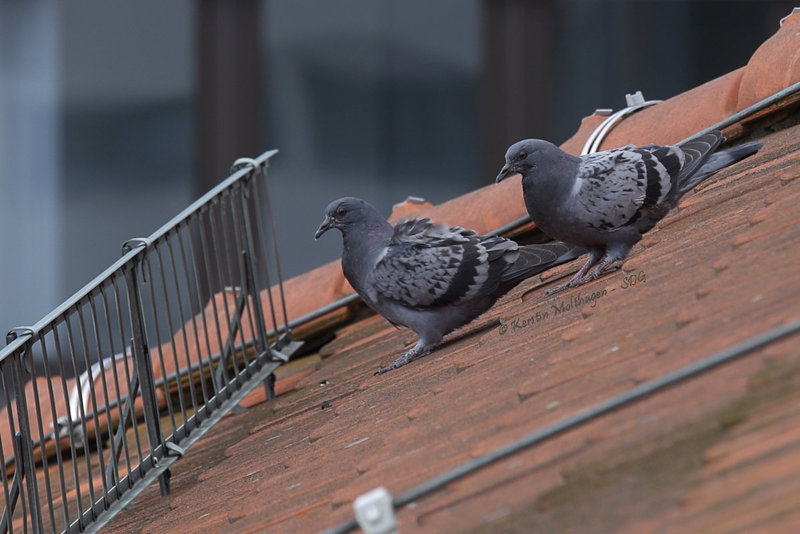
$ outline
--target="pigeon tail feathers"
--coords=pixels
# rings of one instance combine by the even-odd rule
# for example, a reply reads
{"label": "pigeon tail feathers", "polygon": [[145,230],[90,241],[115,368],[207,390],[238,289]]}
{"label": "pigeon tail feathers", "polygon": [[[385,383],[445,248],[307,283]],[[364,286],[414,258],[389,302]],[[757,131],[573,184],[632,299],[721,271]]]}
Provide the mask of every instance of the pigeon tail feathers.
{"label": "pigeon tail feathers", "polygon": [[719,145],[724,141],[724,137],[720,131],[715,130],[699,137],[688,141],[680,145],[679,148],[684,156],[684,161],[676,181],[679,191],[688,191],[691,187],[687,188],[685,184],[692,182],[695,174],[706,162],[711,156]]}
{"label": "pigeon tail feathers", "polygon": [[586,252],[584,248],[568,245],[561,242],[553,242],[541,244],[520,246],[518,250],[519,258],[503,272],[501,279],[501,285],[509,289],[526,279],[553,267],[566,263],[575,259]]}
{"label": "pigeon tail feathers", "polygon": [[705,180],[721,170],[738,162],[756,153],[764,144],[760,142],[749,142],[727,150],[716,152],[710,156],[698,171],[680,186],[680,193],[684,194]]}

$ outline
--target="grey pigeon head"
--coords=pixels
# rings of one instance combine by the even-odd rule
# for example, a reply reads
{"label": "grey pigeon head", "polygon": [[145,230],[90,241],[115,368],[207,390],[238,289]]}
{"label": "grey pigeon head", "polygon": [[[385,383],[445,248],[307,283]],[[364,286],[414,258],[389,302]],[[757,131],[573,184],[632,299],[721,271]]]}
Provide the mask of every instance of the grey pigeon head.
{"label": "grey pigeon head", "polygon": [[343,197],[330,203],[325,210],[325,217],[315,234],[315,239],[319,239],[323,234],[332,228],[339,229],[343,234],[349,230],[352,226],[361,222],[371,220],[377,217],[382,219],[373,207],[363,200],[353,197]]}
{"label": "grey pigeon head", "polygon": [[523,178],[527,173],[540,166],[557,154],[559,150],[551,143],[543,140],[535,139],[527,139],[518,142],[510,146],[505,155],[505,164],[502,168],[496,179],[497,183],[515,174],[522,174]]}

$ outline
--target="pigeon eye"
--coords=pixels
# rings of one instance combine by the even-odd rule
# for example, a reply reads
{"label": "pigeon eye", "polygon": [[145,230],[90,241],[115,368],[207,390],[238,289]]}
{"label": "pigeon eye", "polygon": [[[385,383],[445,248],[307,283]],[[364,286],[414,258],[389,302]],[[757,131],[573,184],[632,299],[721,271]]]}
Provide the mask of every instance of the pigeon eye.
{"label": "pigeon eye", "polygon": [[336,213],[337,217],[344,217],[347,213],[347,209],[343,207],[338,207]]}
{"label": "pigeon eye", "polygon": [[521,160],[523,160],[527,158],[527,153],[524,151],[520,151],[518,155],[518,159]]}

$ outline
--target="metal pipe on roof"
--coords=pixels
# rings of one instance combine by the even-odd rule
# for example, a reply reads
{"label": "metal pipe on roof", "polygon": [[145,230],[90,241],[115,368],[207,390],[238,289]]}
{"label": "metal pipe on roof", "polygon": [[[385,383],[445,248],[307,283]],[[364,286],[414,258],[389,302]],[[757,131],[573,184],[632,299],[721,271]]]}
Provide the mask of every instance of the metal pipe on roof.
{"label": "metal pipe on roof", "polygon": [[721,130],[789,96],[800,91],[800,81],[756,103],[705,129],[677,143],[679,145],[706,134],[714,130]]}
{"label": "metal pipe on roof", "polygon": [[[643,399],[730,362],[790,335],[800,332],[800,319],[793,322],[746,341],[637,386],[628,391],[596,404],[571,416],[532,432],[520,439],[492,452],[479,457],[448,472],[433,478],[398,496],[393,503],[396,509],[407,505],[467,475],[532,446],[556,437],[581,425],[613,411]],[[354,519],[331,529],[326,530],[324,534],[344,534],[353,530],[358,526]]]}

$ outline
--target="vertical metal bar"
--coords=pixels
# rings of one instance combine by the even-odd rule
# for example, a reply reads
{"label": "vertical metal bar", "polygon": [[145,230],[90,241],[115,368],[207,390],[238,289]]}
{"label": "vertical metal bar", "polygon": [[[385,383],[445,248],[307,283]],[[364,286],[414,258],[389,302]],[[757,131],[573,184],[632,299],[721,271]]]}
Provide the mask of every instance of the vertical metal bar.
{"label": "vertical metal bar", "polygon": [[[192,403],[193,412],[197,415],[198,409],[198,404],[192,376],[189,342],[185,328],[181,328],[181,335],[185,352],[186,367],[188,375],[189,392]],[[166,240],[165,245],[169,254],[172,275],[172,279],[176,292],[176,299],[178,307],[179,318],[183,322],[186,316],[184,312],[180,296],[176,262],[171,240]]]}
{"label": "vertical metal bar", "polygon": [[[228,302],[227,295],[224,302],[227,323],[229,327],[227,340],[231,347],[235,347],[238,333],[233,327],[235,321],[239,330],[241,330],[241,314],[234,311],[238,308],[240,285],[236,281],[233,267],[230,263],[231,252],[229,248],[230,244],[230,232],[227,232],[225,223],[227,211],[224,202],[224,197],[229,196],[229,190],[224,190],[215,203],[219,211],[218,221],[212,224],[212,234],[215,241],[215,251],[219,264],[220,280],[224,294],[229,290],[232,296],[232,301],[234,309],[232,318],[230,311],[231,306]],[[241,372],[235,354],[230,353],[234,356],[230,359],[233,365],[234,374],[237,375]]]}
{"label": "vertical metal bar", "polygon": [[[102,291],[105,315],[108,326],[108,334],[111,351],[114,356],[113,374],[117,400],[117,411],[119,415],[116,432],[121,433],[121,442],[124,449],[127,474],[129,478],[133,468],[125,431],[127,424],[127,418],[123,416],[125,404],[120,387],[120,380],[116,355],[121,353],[126,382],[128,386],[127,402],[132,404],[133,400],[131,393],[132,387],[128,370],[128,363],[127,359],[128,351],[125,344],[125,335],[122,325],[121,313],[116,286],[116,280],[112,277],[108,286],[114,291],[114,302],[116,310],[115,316],[118,324],[120,340],[120,349],[118,353],[115,348],[111,314],[105,286]],[[118,474],[118,462],[119,454],[118,447],[114,447],[114,449],[110,454],[114,459],[117,471],[114,475],[115,484],[119,484],[120,478]],[[117,488],[118,497],[124,492],[121,488]]]}
{"label": "vertical metal bar", "polygon": [[[163,295],[167,318],[167,324],[172,350],[172,354],[176,377],[178,398],[179,405],[181,410],[182,424],[188,419],[186,404],[184,397],[182,381],[182,368],[178,361],[177,350],[177,346],[175,340],[176,330],[173,325],[172,320],[172,313],[165,274],[165,269],[161,249],[164,247],[154,246],[153,251],[157,257]],[[189,380],[191,380],[191,370],[186,370],[189,374]],[[166,391],[169,392],[169,384],[165,384]]]}
{"label": "vertical metal bar", "polygon": [[[195,296],[200,308],[200,316],[202,322],[206,353],[207,357],[206,360],[214,394],[218,392],[221,386],[217,382],[214,371],[213,364],[211,360],[212,353],[208,321],[206,317],[205,309],[207,305],[204,305],[203,296],[200,277],[196,259],[198,258],[194,249],[195,235],[200,238],[204,230],[201,224],[201,213],[196,213],[187,224],[187,232],[190,236],[187,240],[189,249],[188,258],[191,258],[191,272],[194,282]],[[192,223],[196,231],[192,233]],[[214,301],[213,294],[210,299]],[[203,269],[207,273],[208,269]]]}
{"label": "vertical metal bar", "polygon": [[[15,468],[11,486],[7,493],[6,507],[0,520],[0,532],[8,532],[13,534],[14,530],[14,513],[21,494],[20,489],[22,482],[22,476],[21,463],[18,459],[15,452],[14,460]],[[18,433],[13,433],[14,451],[16,451],[20,448],[18,444]],[[23,507],[22,515],[24,523],[23,528],[23,532],[27,530],[27,516]]]}
{"label": "vertical metal bar", "polygon": [[[107,382],[104,353],[101,341],[100,329],[97,318],[96,307],[93,296],[89,300],[90,315],[92,322],[92,328],[94,333],[95,347],[97,351],[100,377],[104,402],[104,410],[106,421],[104,432],[111,438],[114,434],[113,430],[111,400]],[[104,492],[103,500],[108,507],[108,494],[116,485],[113,480],[109,480],[104,477],[102,479]],[[103,452],[102,443],[100,443],[97,452],[99,459],[99,467],[101,475],[107,470],[105,464]],[[109,462],[116,468],[116,458],[110,454]],[[113,369],[116,365],[116,359],[111,356],[111,365]],[[100,432],[100,425],[96,422],[98,437]],[[110,354],[113,355],[113,347],[109,347]],[[100,411],[95,405],[95,412]]]}
{"label": "vertical metal bar", "polygon": [[[269,343],[266,328],[266,324],[261,301],[255,277],[256,249],[255,242],[253,237],[252,222],[249,216],[248,204],[245,193],[245,189],[243,187],[240,198],[242,213],[242,222],[248,253],[243,257],[243,261],[248,288],[253,300],[253,307],[256,315],[257,331],[254,333],[260,341],[259,350],[263,352],[268,349]],[[254,175],[248,184],[252,184],[252,180],[256,180]],[[277,323],[275,327],[277,331]]]}
{"label": "vertical metal bar", "polygon": [[[87,377],[89,381],[89,399],[91,402],[91,409],[92,419],[94,423],[94,439],[97,451],[102,451],[102,440],[99,417],[99,406],[97,402],[97,397],[94,384],[95,377],[92,371],[92,365],[89,358],[87,335],[83,311],[81,308],[76,308],[76,314],[78,318],[83,349],[84,360],[86,365]],[[99,460],[99,470],[104,500],[108,490],[103,474],[105,470],[105,463],[102,453],[97,455]],[[92,452],[88,442],[90,436],[84,435],[85,445],[84,453],[88,464],[92,464]],[[98,501],[93,495],[92,503]],[[100,362],[102,366],[102,355],[100,354]]]}
{"label": "vertical metal bar", "polygon": [[17,396],[16,401],[18,416],[21,459],[28,497],[28,504],[31,523],[34,533],[42,532],[43,526],[41,511],[41,505],[38,494],[38,483],[36,473],[31,434],[29,414],[27,403],[27,397],[24,390],[24,377],[22,363],[22,359],[27,356],[29,357],[30,343],[26,343],[25,348],[18,352],[14,359],[14,385]]}
{"label": "vertical metal bar", "polygon": [[[240,187],[233,187],[228,192],[227,198],[229,206],[230,220],[227,235],[233,235],[234,241],[235,253],[229,252],[231,259],[235,264],[232,268],[232,273],[234,269],[238,272],[239,282],[238,286],[243,295],[246,305],[244,309],[245,313],[241,315],[240,319],[241,323],[240,327],[241,345],[246,345],[247,338],[247,334],[256,335],[254,325],[251,306],[247,305],[248,296],[246,280],[245,268],[242,261],[241,255],[245,248],[243,236],[241,234],[241,225],[238,220],[239,210],[237,204],[237,193],[234,189],[238,190]],[[243,349],[242,353],[244,365],[241,375],[246,378],[249,378],[247,351]],[[246,331],[245,314],[250,327],[249,332]]]}
{"label": "vertical metal bar", "polygon": [[5,371],[11,364],[9,359],[5,362],[0,362],[0,378],[3,383],[3,388],[6,398],[6,408],[12,441],[12,455],[14,463],[14,475],[11,481],[8,480],[6,462],[3,454],[2,478],[4,483],[5,510],[0,521],[0,532],[9,532],[13,533],[13,515],[19,493],[19,478],[22,473],[20,466],[20,461],[17,455],[17,447],[15,439],[16,432],[12,407],[12,402],[11,389],[8,382],[8,377],[11,373]]}
{"label": "vertical metal bar", "polygon": [[[58,472],[61,494],[61,498],[64,516],[64,524],[69,524],[69,514],[66,495],[67,494],[61,445],[61,437],[59,432],[57,423],[58,413],[56,409],[53,387],[54,383],[50,373],[49,359],[47,351],[47,340],[45,331],[39,333],[44,365],[44,372],[48,385],[48,396],[52,419],[51,424],[53,428],[52,434],[55,444],[56,461]],[[64,377],[59,377],[62,381]],[[52,529],[55,530],[55,525]]]}
{"label": "vertical metal bar", "polygon": [[[114,435],[114,425],[112,419],[111,396],[109,395],[107,373],[100,331],[100,326],[97,320],[97,308],[95,304],[95,298],[100,297],[103,289],[104,283],[100,288],[100,292],[89,299],[89,309],[92,321],[92,330],[94,334],[95,347],[97,351],[100,376],[100,383],[102,387],[104,412],[106,417],[105,432],[110,440]],[[109,464],[106,469],[102,446],[97,448],[97,454],[99,458],[100,474],[102,478],[104,472],[112,469],[117,472],[117,456],[109,454]],[[106,508],[108,507],[111,490],[116,490],[115,499],[119,496],[116,480],[103,477],[103,501]],[[109,349],[112,373],[116,371],[117,361],[113,347],[109,345]],[[95,406],[95,411],[99,410]],[[100,429],[98,424],[98,434]]]}
{"label": "vertical metal bar", "polygon": [[[289,329],[289,323],[284,292],[283,283],[277,237],[277,231],[274,219],[271,200],[267,181],[268,177],[266,167],[260,172],[263,179],[264,187],[263,185],[266,206],[272,240],[278,287],[283,315],[285,331],[288,335]],[[256,206],[258,230],[263,232],[264,224],[260,216],[260,206],[257,201]],[[258,187],[254,186],[255,198],[258,202]],[[274,326],[275,330],[279,331],[277,321]],[[265,264],[265,273],[269,272]],[[268,286],[269,288],[269,279],[267,279]],[[268,160],[264,165],[268,165]],[[266,246],[264,250],[266,256]]]}
{"label": "vertical metal bar", "polygon": [[[34,377],[31,381],[35,406],[36,419],[38,434],[40,436],[38,446],[41,452],[42,469],[45,486],[45,490],[47,501],[47,508],[50,521],[51,529],[55,531],[55,518],[52,503],[54,502],[50,479],[50,471],[46,447],[47,441],[44,431],[40,401],[40,395],[37,381]],[[33,347],[33,338],[30,346]],[[30,349],[27,354],[30,356]],[[48,382],[48,389],[51,387]],[[39,340],[41,343],[41,336]]]}
{"label": "vertical metal bar", "polygon": [[[263,268],[263,272],[265,279],[265,290],[273,323],[273,328],[276,333],[276,337],[280,339],[280,330],[273,297],[272,292],[272,285],[269,270],[269,265],[263,219],[261,215],[261,202],[259,192],[260,181],[255,176],[252,185],[253,203],[256,222],[255,230],[260,238],[258,242],[261,246],[261,254],[256,256],[256,260],[260,257],[264,264]],[[283,289],[278,260],[276,255],[275,261],[278,266],[277,274],[278,275],[280,295],[284,318],[284,327],[288,330],[288,321],[283,293]],[[266,182],[266,173],[261,173],[261,175]],[[273,234],[273,241],[276,239]]]}
{"label": "vertical metal bar", "polygon": [[[249,216],[248,205],[244,186],[241,190],[240,200],[242,212],[242,229],[244,233],[247,247],[250,253],[243,253],[243,261],[247,283],[248,292],[252,295],[253,305],[256,317],[257,329],[254,333],[258,356],[269,351],[269,343],[260,295],[255,278],[254,270],[256,247],[253,235],[252,222]],[[270,374],[264,384],[267,400],[275,399],[275,384],[274,375]],[[279,333],[278,325],[271,294],[271,289],[268,282],[267,288],[275,331]],[[257,167],[252,170],[251,179],[247,184],[256,189],[256,181],[258,174]],[[266,257],[264,257],[265,271],[269,272],[266,263]],[[282,291],[282,282],[280,286]]]}
{"label": "vertical metal bar", "polygon": [[[214,324],[218,346],[222,353],[223,345],[219,315],[215,290],[222,288],[222,284],[214,284],[211,266],[214,265],[209,256],[210,248],[208,243],[207,232],[210,223],[206,223],[203,217],[203,213],[210,222],[210,208],[202,211],[198,217],[200,244],[202,251],[204,263],[203,271],[205,272],[207,285],[214,314]],[[218,392],[222,385],[215,382],[215,392]],[[217,367],[224,369],[221,359]],[[225,296],[223,291],[222,296],[224,301]]]}
{"label": "vertical metal bar", "polygon": [[22,523],[22,532],[28,532],[28,524],[29,518],[27,508],[28,508],[26,492],[22,489],[26,483],[27,471],[23,449],[23,436],[21,432],[17,431],[14,435],[15,447],[16,452],[15,456],[18,460],[16,467],[18,469],[15,473],[15,481],[17,485],[16,491],[20,504]]}
{"label": "vertical metal bar", "polygon": [[[258,317],[260,310],[260,301],[257,291],[253,292],[248,275],[248,263],[253,261],[252,250],[252,239],[248,239],[249,233],[247,225],[246,210],[244,195],[244,190],[241,179],[232,189],[231,196],[231,208],[234,230],[239,248],[239,266],[245,300],[248,304],[246,309],[249,326],[249,333],[253,338],[255,353],[258,354],[266,350],[266,339],[259,335],[259,331],[264,329],[258,326]],[[242,345],[246,345],[248,332],[243,331]],[[246,348],[243,349],[245,365],[249,364]],[[263,323],[263,315],[260,322]],[[253,302],[249,303],[252,298]]]}
{"label": "vertical metal bar", "polygon": [[[223,301],[223,309],[225,316],[225,324],[230,328],[232,321],[226,293],[226,282],[229,282],[234,298],[234,307],[236,304],[236,295],[233,282],[230,276],[226,276],[225,267],[225,262],[222,261],[222,257],[225,252],[225,240],[217,236],[222,227],[222,223],[216,221],[215,210],[222,211],[221,202],[219,197],[215,197],[211,203],[208,212],[212,243],[210,249],[213,253],[217,276],[219,284],[218,287],[222,291]],[[227,380],[227,375],[224,370],[225,363],[224,359],[219,363],[223,370],[222,376]],[[237,365],[234,358],[234,369],[238,373]],[[231,333],[229,329],[227,337],[231,340]],[[221,220],[223,215],[221,212],[219,217]],[[218,327],[218,333],[222,332]]]}
{"label": "vertical metal bar", "polygon": [[[134,404],[135,394],[139,387],[139,382],[137,370],[134,369],[132,377],[129,382],[129,395],[120,416],[120,420],[116,432],[111,441],[112,445],[110,455],[116,460],[123,449],[125,452],[128,469],[127,475],[128,489],[132,488],[132,474],[135,468],[131,469],[129,454],[126,437],[127,421],[130,417],[132,421],[132,427],[135,433],[138,437],[138,428],[133,415],[135,410]],[[111,464],[109,464],[109,469],[106,473],[106,479],[110,481],[112,479],[119,483],[119,479],[118,474],[110,472]],[[140,458],[139,466],[141,466],[141,460]],[[141,458],[141,451],[139,453]]]}
{"label": "vertical metal bar", "polygon": [[[233,207],[231,199],[231,190],[227,189],[221,197],[220,202],[221,209],[220,224],[221,234],[226,237],[223,242],[224,251],[223,256],[229,277],[229,281],[234,297],[234,302],[237,302],[243,292],[244,284],[240,262],[239,255],[241,249],[236,232],[236,225],[232,222],[233,216]],[[241,312],[236,318],[239,323],[239,330],[235,335],[231,335],[231,340],[234,346],[244,341],[244,316]],[[237,367],[236,374],[241,372]],[[236,358],[232,358],[235,363]]]}
{"label": "vertical metal bar", "polygon": [[[252,263],[249,259],[247,253],[243,252],[245,267],[248,280],[248,287],[254,295],[255,304],[254,305],[259,327],[257,337],[263,340],[263,351],[261,347],[257,347],[257,358],[268,352],[269,348],[266,330],[263,317],[260,300],[256,300],[258,292],[255,288],[255,284]],[[264,385],[267,399],[272,401],[275,397],[275,383],[274,374],[271,373],[268,378],[264,381]]]}
{"label": "vertical metal bar", "polygon": [[[151,266],[152,262],[149,261],[142,267],[147,269],[147,279],[150,280],[150,297],[155,334],[155,340],[158,353],[158,358],[163,378],[167,376],[164,360],[158,314],[156,309],[155,282],[153,275]],[[171,396],[168,391],[168,386],[165,381],[164,387],[167,409],[172,427],[173,434],[177,427]]]}
{"label": "vertical metal bar", "polygon": [[72,332],[71,315],[66,315],[65,320],[67,339],[76,380],[76,391],[78,399],[78,410],[79,422],[81,429],[81,439],[84,453],[87,458],[86,464],[87,478],[90,500],[91,503],[95,502],[94,478],[92,470],[91,461],[89,461],[89,454],[88,433],[87,420],[84,406],[85,406],[82,389],[80,383],[80,374],[75,347],[74,337]]}
{"label": "vertical metal bar", "polygon": [[[134,361],[139,379],[144,411],[144,419],[150,447],[150,455],[153,467],[157,467],[157,449],[164,444],[160,426],[160,420],[152,370],[152,365],[144,329],[140,293],[137,274],[139,262],[134,260],[124,274],[126,278],[133,344]],[[159,478],[159,483],[162,496],[169,494],[168,478],[163,474]]]}
{"label": "vertical metal bar", "polygon": [[[201,346],[197,323],[197,316],[202,312],[194,310],[192,295],[190,289],[190,278],[186,254],[180,227],[178,227],[176,233],[176,238],[178,242],[186,290],[192,327],[194,334],[194,338],[198,361],[201,389],[203,395],[204,403],[207,405],[211,396],[207,390],[205,376],[203,369],[203,351]],[[209,371],[213,376],[213,370],[209,363]]]}
{"label": "vertical metal bar", "polygon": [[73,415],[69,407],[69,393],[67,387],[66,378],[67,374],[64,365],[64,355],[61,346],[60,337],[58,331],[58,326],[63,325],[63,318],[54,324],[53,330],[54,343],[56,352],[56,361],[58,362],[61,379],[63,398],[67,406],[66,423],[72,468],[72,473],[76,491],[76,500],[77,516],[80,521],[81,529],[83,526],[82,517],[83,503],[82,494],[80,490],[81,482],[78,470],[77,454],[74,439],[74,431],[72,419]]}
{"label": "vertical metal bar", "polygon": [[241,327],[241,317],[246,305],[246,294],[236,297],[234,292],[235,302],[235,306],[232,321],[229,325],[227,338],[225,344],[220,353],[220,363],[217,370],[219,377],[219,381],[225,380],[229,384],[226,371],[227,361],[229,357],[233,364],[235,375],[238,375],[238,366],[235,359],[236,344],[235,339]]}
{"label": "vertical metal bar", "polygon": [[0,442],[0,463],[2,463],[3,497],[4,495],[3,506],[3,511],[0,517],[0,532],[4,533],[8,531],[8,518],[10,515],[10,502],[11,504],[10,496],[9,483],[7,473],[7,469],[4,450],[1,439]]}

